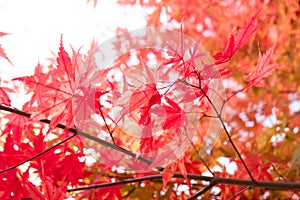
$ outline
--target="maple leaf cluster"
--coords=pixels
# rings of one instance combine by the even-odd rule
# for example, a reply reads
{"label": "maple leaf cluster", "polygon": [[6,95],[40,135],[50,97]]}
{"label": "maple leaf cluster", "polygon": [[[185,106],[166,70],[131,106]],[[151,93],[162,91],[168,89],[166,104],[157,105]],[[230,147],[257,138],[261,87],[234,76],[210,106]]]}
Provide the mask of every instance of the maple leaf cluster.
{"label": "maple leaf cluster", "polygon": [[[97,67],[97,43],[93,42],[87,53],[65,48],[62,36],[55,60],[50,66],[37,65],[33,76],[19,77],[9,80],[0,78],[0,199],[7,199],[122,199],[193,199],[198,197],[204,199],[299,199],[300,163],[299,129],[300,73],[299,62],[300,10],[298,1],[228,1],[219,2],[201,1],[156,1],[131,0],[119,1],[119,5],[139,5],[148,11],[147,26],[161,26],[179,32],[180,36],[186,35],[195,38],[197,45],[201,44],[208,52],[197,52],[195,46],[185,46],[181,40],[176,45],[169,43],[168,53],[152,49],[140,49],[121,56],[112,62],[110,68],[98,67],[101,77],[90,72]],[[125,30],[118,29],[114,48],[117,52],[126,45],[138,44]],[[10,104],[13,96],[19,93],[20,86],[24,89],[29,100],[19,110]],[[196,60],[206,55],[214,55],[210,62],[202,62],[203,67],[198,69]],[[0,44],[0,57],[12,65],[10,60]],[[153,60],[162,61],[154,67],[150,64]],[[1,40],[6,38],[6,33],[0,32]],[[188,148],[182,153],[183,146],[188,144]],[[126,167],[137,170],[136,172],[128,171]],[[132,64],[131,60],[138,60],[138,64]],[[119,35],[125,36],[126,44]],[[227,97],[222,93],[224,86]],[[86,123],[86,118],[94,119]],[[223,86],[217,84],[222,80]],[[208,129],[212,134],[206,135]],[[98,2],[94,0],[94,8]],[[91,84],[91,76],[95,84]]]}

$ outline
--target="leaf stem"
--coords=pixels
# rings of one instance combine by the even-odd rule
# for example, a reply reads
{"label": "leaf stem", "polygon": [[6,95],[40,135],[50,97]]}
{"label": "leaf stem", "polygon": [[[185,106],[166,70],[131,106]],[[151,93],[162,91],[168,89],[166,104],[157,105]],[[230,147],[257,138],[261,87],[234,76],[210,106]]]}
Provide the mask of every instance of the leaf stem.
{"label": "leaf stem", "polygon": [[252,187],[249,186],[247,187],[246,187],[242,189],[238,192],[229,197],[228,200],[234,199],[236,197],[240,195],[247,190],[248,190]]}

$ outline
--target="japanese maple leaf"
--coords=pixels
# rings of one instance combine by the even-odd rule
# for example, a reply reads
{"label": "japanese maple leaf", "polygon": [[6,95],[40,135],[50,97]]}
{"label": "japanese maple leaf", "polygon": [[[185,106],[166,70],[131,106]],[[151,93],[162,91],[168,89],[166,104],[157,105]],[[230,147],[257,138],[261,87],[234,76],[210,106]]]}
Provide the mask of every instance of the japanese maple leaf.
{"label": "japanese maple leaf", "polygon": [[42,179],[41,186],[39,187],[35,186],[24,177],[22,180],[24,189],[29,196],[33,199],[41,200],[45,199],[50,200],[62,200],[66,198],[66,191],[67,187],[65,186],[59,186],[51,182],[51,178],[49,177],[42,177],[43,181]]}
{"label": "japanese maple leaf", "polygon": [[72,111],[72,99],[74,92],[75,82],[76,60],[73,63],[68,54],[64,49],[62,39],[61,40],[57,60],[57,68],[55,68],[46,73],[41,72],[41,70],[36,70],[34,76],[22,77],[14,79],[24,82],[27,87],[29,87],[29,92],[33,91],[34,93],[30,101],[23,106],[23,111],[32,113],[31,118],[46,118],[51,119],[51,126],[54,127],[59,123],[63,123],[67,126],[73,126]]}
{"label": "japanese maple leaf", "polygon": [[[13,169],[15,170],[11,170],[5,173],[0,174],[0,192],[1,190],[0,197],[2,199],[21,199],[17,197],[20,197],[22,194],[23,186],[19,178],[17,178],[20,173],[20,170],[18,169]],[[13,192],[14,196],[12,197],[11,195]],[[6,162],[2,160],[1,158],[1,162]]]}
{"label": "japanese maple leaf", "polygon": [[5,118],[9,120],[3,130],[3,132],[9,133],[13,133],[12,136],[14,143],[18,144],[21,140],[21,138],[24,133],[28,133],[32,130],[33,126],[32,125],[29,121],[27,117],[19,115],[12,113],[10,113],[5,115]]}
{"label": "japanese maple leaf", "polygon": [[4,89],[0,87],[0,104],[10,105],[10,100],[8,95],[4,90]]}
{"label": "japanese maple leaf", "polygon": [[[15,149],[14,148],[15,140],[14,142],[12,134],[7,134],[6,140],[3,147],[4,150],[0,152],[0,161],[1,159],[0,169],[2,170],[6,168],[22,161],[25,159],[27,159],[28,155],[26,155],[23,151],[19,151]],[[11,158],[13,157],[14,159]]]}
{"label": "japanese maple leaf", "polygon": [[215,64],[221,64],[226,62],[229,61],[234,54],[247,43],[261,25],[263,23],[255,24],[256,20],[259,13],[260,13],[261,9],[259,9],[249,22],[245,23],[242,28],[239,29],[235,35],[233,34],[232,33],[226,46],[225,51],[216,53],[214,56],[215,61],[216,60]]}
{"label": "japanese maple leaf", "polygon": [[167,184],[171,179],[176,171],[180,171],[182,175],[183,175],[186,180],[188,180],[187,175],[186,167],[183,158],[179,158],[181,159],[178,159],[174,162],[170,164],[165,167],[162,173],[163,181],[163,189],[165,188]]}
{"label": "japanese maple leaf", "polygon": [[171,179],[174,175],[175,171],[177,168],[177,163],[175,162],[173,163],[172,163],[166,166],[163,171],[162,173],[163,181],[163,189],[165,189],[167,185],[167,184]]}
{"label": "japanese maple leaf", "polygon": [[84,169],[84,162],[80,162],[78,158],[80,157],[78,156],[82,156],[84,155],[80,154],[71,153],[70,155],[66,155],[62,161],[61,160],[61,165],[63,166],[62,170],[63,168],[62,176],[64,176],[64,180],[70,183],[74,184],[78,184],[78,180],[84,178],[84,173],[83,175]]}
{"label": "japanese maple leaf", "polygon": [[130,113],[136,110],[138,110],[140,114],[140,118],[138,121],[139,124],[146,126],[150,124],[151,122],[150,110],[152,106],[156,104],[160,104],[161,100],[161,96],[159,92],[158,92],[156,88],[156,84],[152,83],[150,83],[138,89],[133,93],[129,102],[129,109]]}
{"label": "japanese maple leaf", "polygon": [[[270,171],[269,173],[269,169],[272,165],[269,163],[264,163],[262,159],[261,160],[261,155],[256,153],[249,153],[245,151],[242,151],[245,157],[245,161],[246,163],[248,168],[256,180],[264,180],[273,181],[273,176],[272,178]],[[247,175],[246,171],[242,165],[241,161],[240,160],[236,160],[238,161],[235,161],[239,170],[236,172],[236,176],[239,178],[245,178]]]}
{"label": "japanese maple leaf", "polygon": [[150,152],[154,150],[154,140],[152,134],[152,128],[151,126],[147,126],[143,128],[142,133],[142,137],[140,141],[140,152],[142,153],[146,153]]}
{"label": "japanese maple leaf", "polygon": [[245,81],[249,82],[249,84],[246,89],[246,90],[250,88],[251,86],[262,87],[266,88],[267,87],[263,78],[265,78],[271,75],[273,72],[274,70],[283,65],[277,64],[270,64],[270,62],[272,58],[276,44],[275,44],[264,54],[262,54],[259,49],[259,55],[257,64],[255,72],[248,74],[243,77]]}
{"label": "japanese maple leaf", "polygon": [[[7,56],[4,50],[1,46],[1,43],[0,46],[0,57],[2,57],[8,61],[11,65],[13,65],[9,58]],[[7,35],[7,33],[1,32],[0,33],[0,37],[2,37],[6,35]]]}
{"label": "japanese maple leaf", "polygon": [[93,197],[89,198],[92,199],[98,199],[115,200],[121,200],[122,198],[122,196],[120,190],[120,186],[108,186],[110,187],[100,188],[98,189],[93,193]]}
{"label": "japanese maple leaf", "polygon": [[176,102],[166,96],[164,98],[169,105],[165,105],[163,106],[167,115],[167,117],[163,127],[165,129],[174,129],[176,133],[180,127],[181,127],[183,111],[182,110]]}

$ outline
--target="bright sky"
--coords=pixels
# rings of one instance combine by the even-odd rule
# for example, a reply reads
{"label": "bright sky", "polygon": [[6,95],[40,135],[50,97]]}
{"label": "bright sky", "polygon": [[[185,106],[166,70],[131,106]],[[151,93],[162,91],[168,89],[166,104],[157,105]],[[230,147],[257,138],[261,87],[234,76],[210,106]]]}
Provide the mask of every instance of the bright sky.
{"label": "bright sky", "polygon": [[14,68],[5,60],[0,57],[0,76],[3,81],[13,77],[28,75],[33,74],[33,67],[37,65],[38,61],[43,64],[47,64],[46,58],[52,57],[51,51],[57,54],[61,35],[63,34],[65,48],[71,45],[76,49],[80,48],[84,44],[87,49],[93,38],[100,43],[113,36],[115,32],[115,27],[122,27],[131,30],[141,28],[145,26],[145,19],[144,21],[145,11],[140,7],[134,7],[128,6],[125,8],[117,5],[115,0],[99,0],[96,8],[93,7],[93,2],[87,4],[87,0],[0,0],[0,32],[12,33],[10,35],[0,38],[0,42],[6,53],[15,66]]}

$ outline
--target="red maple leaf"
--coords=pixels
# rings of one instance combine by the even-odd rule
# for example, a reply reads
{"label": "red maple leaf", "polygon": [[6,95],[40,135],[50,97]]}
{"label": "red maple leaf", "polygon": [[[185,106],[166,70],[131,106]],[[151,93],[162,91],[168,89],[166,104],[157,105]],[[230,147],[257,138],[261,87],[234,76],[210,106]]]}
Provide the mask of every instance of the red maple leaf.
{"label": "red maple leaf", "polygon": [[151,126],[147,126],[143,128],[142,133],[142,137],[140,143],[141,147],[140,145],[140,152],[145,153],[146,153],[150,152],[154,150],[154,142],[152,134],[152,128]]}
{"label": "red maple leaf", "polygon": [[214,55],[214,59],[216,60],[215,64],[221,64],[226,62],[229,61],[234,54],[247,43],[261,25],[263,23],[255,24],[256,19],[259,13],[260,13],[261,9],[259,9],[249,22],[245,23],[242,28],[239,29],[235,35],[231,34],[226,46],[225,51],[219,52]]}
{"label": "red maple leaf", "polygon": [[135,111],[137,109],[140,114],[140,119],[138,120],[138,124],[146,126],[150,124],[151,122],[150,110],[153,105],[158,104],[159,104],[161,100],[161,96],[157,90],[156,88],[156,84],[152,83],[150,83],[139,88],[133,93],[129,102],[129,112],[131,113]]}
{"label": "red maple leaf", "polygon": [[166,166],[164,169],[162,173],[163,181],[163,189],[165,189],[167,184],[171,179],[174,175],[175,171],[177,168],[177,163],[175,162],[173,163],[172,163]]}
{"label": "red maple leaf", "polygon": [[84,166],[85,162],[80,162],[78,158],[81,156],[83,156],[83,154],[77,153],[71,153],[70,155],[66,155],[62,161],[61,160],[61,164],[63,167],[63,171],[62,176],[66,176],[65,177],[64,179],[68,182],[73,184],[77,184],[79,179],[83,179],[84,177]]}
{"label": "red maple leaf", "polygon": [[[21,162],[29,157],[24,151],[20,151],[15,149],[14,146],[15,142],[13,139],[13,138],[12,134],[7,134],[6,140],[3,147],[4,150],[0,152],[0,158],[1,162],[0,167],[1,170],[6,168],[8,166],[12,166],[16,164],[17,163]],[[15,159],[10,159],[13,157]]]}
{"label": "red maple leaf", "polygon": [[115,200],[121,200],[122,198],[122,196],[120,192],[120,186],[111,186],[109,187],[101,188],[96,190],[93,194],[93,197],[90,199],[98,199]]}
{"label": "red maple leaf", "polygon": [[[8,61],[11,65],[13,65],[9,58],[7,56],[4,50],[1,46],[1,43],[0,46],[0,57],[2,57]],[[0,37],[7,35],[7,33],[1,32],[0,33]]]}
{"label": "red maple leaf", "polygon": [[[174,162],[170,164],[165,167],[162,173],[163,181],[163,188],[165,188],[167,184],[171,179],[176,171],[180,171],[180,172],[188,182],[186,166],[185,165],[184,160],[185,159],[181,158],[179,159],[178,159]],[[188,184],[189,186],[189,183]]]}
{"label": "red maple leaf", "polygon": [[[31,117],[39,119],[43,118],[47,118],[51,120],[50,127],[55,127],[58,123],[62,123],[68,126],[73,126],[72,106],[72,102],[75,88],[75,76],[78,72],[78,59],[76,58],[71,59],[67,53],[64,48],[62,38],[61,40],[59,50],[57,58],[57,66],[52,68],[49,72],[43,73],[40,65],[38,65],[33,76],[22,77],[13,79],[14,80],[18,80],[24,82],[29,89],[28,93],[34,91],[30,101],[26,103],[23,107],[23,111],[32,113]],[[76,53],[73,57],[79,57]]]}
{"label": "red maple leaf", "polygon": [[[2,199],[19,199],[18,197],[22,195],[23,186],[20,181],[19,178],[17,178],[19,175],[19,169],[15,169],[4,173],[0,174],[0,192],[1,190],[0,197]],[[15,198],[11,197],[11,193],[12,195],[13,193]],[[1,162],[4,162],[2,159]],[[14,178],[11,178],[12,177]]]}
{"label": "red maple leaf", "polygon": [[8,94],[3,90],[5,89],[0,87],[0,104],[10,105],[10,100]]}
{"label": "red maple leaf", "polygon": [[184,112],[179,106],[176,102],[166,96],[164,98],[168,104],[163,106],[165,111],[167,115],[167,117],[163,127],[163,129],[171,129],[175,130],[176,133],[181,126],[182,119]]}
{"label": "red maple leaf", "polygon": [[277,64],[270,64],[270,62],[272,58],[276,44],[275,44],[264,54],[262,54],[259,49],[259,55],[257,64],[255,72],[248,74],[243,77],[245,81],[249,82],[248,86],[247,86],[246,90],[250,88],[251,86],[262,87],[266,88],[267,87],[263,79],[271,75],[273,72],[274,70],[283,65]]}
{"label": "red maple leaf", "polygon": [[4,129],[3,128],[3,133],[12,133],[11,136],[14,142],[15,143],[17,144],[21,142],[21,138],[24,133],[28,133],[32,130],[33,126],[30,122],[27,117],[11,113],[5,115],[5,118],[9,120],[8,121]]}
{"label": "red maple leaf", "polygon": [[42,181],[40,186],[37,186],[28,180],[30,176],[29,174],[29,170],[28,170],[20,176],[22,176],[22,177],[20,181],[22,185],[22,193],[21,197],[28,197],[31,199],[42,200],[46,199],[51,200],[62,200],[66,198],[66,191],[67,187],[64,185],[61,186],[56,184],[52,182],[51,178],[49,176],[45,176],[41,177]]}
{"label": "red maple leaf", "polygon": [[[270,173],[269,170],[271,166],[271,164],[269,163],[264,163],[262,159],[261,160],[261,155],[256,153],[249,153],[245,151],[242,151],[245,157],[245,159],[244,159],[246,163],[248,168],[256,180],[264,180],[273,181],[273,178]],[[236,172],[236,176],[239,178],[245,178],[247,177],[247,173],[240,160],[237,160],[235,161],[239,170]]]}

